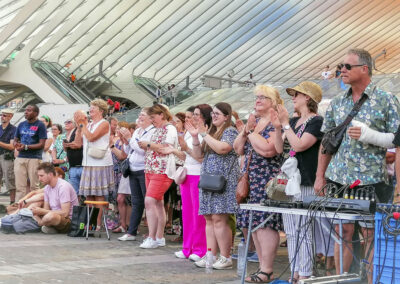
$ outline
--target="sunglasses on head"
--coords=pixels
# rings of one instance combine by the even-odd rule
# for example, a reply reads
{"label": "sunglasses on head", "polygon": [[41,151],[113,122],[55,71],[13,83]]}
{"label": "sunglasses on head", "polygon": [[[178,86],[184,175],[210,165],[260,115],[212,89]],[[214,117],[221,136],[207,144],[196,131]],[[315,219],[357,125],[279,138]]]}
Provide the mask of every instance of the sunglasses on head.
{"label": "sunglasses on head", "polygon": [[357,64],[353,65],[349,64],[342,64],[342,69],[343,67],[347,69],[348,70],[350,70],[354,67],[358,67],[366,65],[364,64]]}

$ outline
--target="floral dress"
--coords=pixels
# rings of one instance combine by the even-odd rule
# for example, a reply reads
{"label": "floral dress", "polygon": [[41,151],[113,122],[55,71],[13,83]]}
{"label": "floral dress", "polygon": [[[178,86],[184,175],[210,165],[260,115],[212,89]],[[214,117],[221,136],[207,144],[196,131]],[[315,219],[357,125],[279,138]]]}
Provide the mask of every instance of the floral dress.
{"label": "floral dress", "polygon": [[[213,151],[209,152],[206,158],[202,163],[201,174],[208,173],[219,174],[223,174],[227,180],[226,190],[222,193],[216,193],[206,192],[200,189],[199,194],[199,215],[220,214],[231,214],[236,213],[238,208],[235,196],[236,192],[236,189],[240,171],[238,161],[238,157],[233,149],[228,154],[222,155],[217,154]],[[232,127],[228,127],[223,133],[220,141],[233,145],[233,143],[238,134],[237,130]],[[228,177],[229,169],[233,165],[230,173]]]}
{"label": "floral dress", "polygon": [[[60,160],[67,158],[67,154],[63,147],[63,140],[66,139],[66,135],[65,134],[61,134],[59,135],[58,135],[54,142],[54,146],[56,150],[56,159],[62,159]],[[65,180],[68,181],[69,179],[68,171],[69,167],[69,166],[68,162],[63,162],[65,163],[62,163],[54,166],[59,167],[65,172]]]}
{"label": "floral dress", "polygon": [[[108,199],[109,202],[115,205],[117,204],[117,193],[120,182],[122,175],[121,166],[121,162],[112,151],[111,153],[113,162],[113,166],[115,181],[115,187],[111,190],[109,190]],[[114,144],[115,148],[119,149],[117,150],[122,150],[122,144],[120,139],[118,139]]]}
{"label": "floral dress", "polygon": [[[245,154],[245,158],[243,171],[245,170],[250,153],[252,149],[252,156],[249,167],[249,181],[250,187],[249,196],[246,203],[253,204],[258,204],[262,201],[268,199],[265,189],[267,182],[279,173],[282,161],[282,155],[277,155],[270,158],[263,157],[254,150],[251,144],[247,141],[244,147]],[[283,225],[281,214],[275,214],[269,221],[264,224],[263,228],[268,227],[277,231],[283,229]],[[249,224],[249,210],[238,210],[237,219],[238,228],[247,228]],[[253,220],[252,227],[254,228],[264,221],[265,219],[269,217],[270,213],[254,211],[253,214]],[[266,139],[270,137],[270,132],[275,130],[272,124],[268,124],[264,130],[260,134]]]}

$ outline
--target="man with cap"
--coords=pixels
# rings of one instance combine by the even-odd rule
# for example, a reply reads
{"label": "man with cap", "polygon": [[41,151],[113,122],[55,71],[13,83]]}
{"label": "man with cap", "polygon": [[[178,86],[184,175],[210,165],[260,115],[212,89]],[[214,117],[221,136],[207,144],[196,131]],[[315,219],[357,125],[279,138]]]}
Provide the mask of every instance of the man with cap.
{"label": "man with cap", "polygon": [[16,127],[9,122],[13,116],[13,110],[9,109],[3,109],[1,112],[1,122],[2,126],[0,129],[0,169],[5,179],[6,190],[10,193],[10,204],[15,203],[15,187],[14,164],[14,148],[13,141],[16,129]]}
{"label": "man with cap", "polygon": [[15,201],[19,201],[26,193],[28,178],[30,182],[30,188],[29,192],[39,188],[39,182],[37,174],[37,169],[42,159],[42,155],[47,137],[46,125],[38,119],[39,109],[36,105],[28,105],[25,110],[25,118],[27,119],[19,124],[15,133],[14,140],[14,145],[16,150],[20,152],[14,162],[14,170],[16,178],[16,196]]}

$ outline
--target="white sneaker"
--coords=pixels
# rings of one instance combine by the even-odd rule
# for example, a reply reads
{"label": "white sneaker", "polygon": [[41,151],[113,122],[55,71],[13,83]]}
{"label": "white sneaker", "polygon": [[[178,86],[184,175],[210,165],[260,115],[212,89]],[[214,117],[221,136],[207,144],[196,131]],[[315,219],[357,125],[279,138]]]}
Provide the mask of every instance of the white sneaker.
{"label": "white sneaker", "polygon": [[197,267],[204,268],[206,267],[206,255],[204,255],[200,260],[194,263]]}
{"label": "white sneaker", "polygon": [[136,239],[136,237],[132,235],[128,234],[124,234],[123,236],[118,238],[118,240],[123,241],[135,241]]}
{"label": "white sneaker", "polygon": [[189,257],[190,260],[196,262],[200,261],[201,259],[201,257],[195,254],[191,254]]}
{"label": "white sneaker", "polygon": [[[205,254],[202,258],[194,263],[197,267],[204,268],[206,267],[206,256]],[[213,257],[213,263],[217,262],[216,261],[216,257],[214,255]]]}
{"label": "white sneaker", "polygon": [[227,258],[221,255],[220,255],[219,259],[213,264],[213,268],[219,270],[228,269],[232,269],[232,259],[231,257]]}
{"label": "white sneaker", "polygon": [[41,229],[42,232],[46,234],[57,234],[58,232],[54,227],[46,226],[42,226]]}
{"label": "white sneaker", "polygon": [[186,259],[186,257],[183,252],[182,250],[174,253],[177,258],[182,259]]}
{"label": "white sneaker", "polygon": [[148,249],[157,248],[158,246],[157,242],[151,238],[149,236],[148,238],[144,240],[142,244],[141,243],[140,248]]}
{"label": "white sneaker", "polygon": [[162,239],[156,238],[156,241],[159,247],[162,247],[166,246],[165,238],[160,238]]}

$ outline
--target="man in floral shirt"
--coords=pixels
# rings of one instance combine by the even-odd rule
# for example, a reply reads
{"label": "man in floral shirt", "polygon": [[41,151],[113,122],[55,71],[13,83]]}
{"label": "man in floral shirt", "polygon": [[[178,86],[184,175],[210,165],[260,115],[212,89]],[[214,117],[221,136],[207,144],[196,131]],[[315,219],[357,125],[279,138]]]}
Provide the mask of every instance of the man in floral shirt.
{"label": "man in floral shirt", "polygon": [[[367,94],[367,99],[363,104],[360,110],[353,120],[361,121],[374,130],[387,133],[395,133],[399,123],[400,106],[396,97],[389,93],[382,91],[371,82],[372,70],[372,60],[370,55],[367,51],[359,49],[350,49],[344,58],[341,77],[345,84],[350,84],[351,88],[343,94],[334,98],[328,107],[321,131],[326,132],[342,123],[363,94]],[[385,182],[387,178],[386,169],[384,162],[386,149],[370,144],[360,142],[361,127],[354,127],[350,124],[336,155],[331,155],[320,152],[315,184],[314,183],[315,192],[321,194],[321,190],[326,183],[326,177],[329,183],[333,183],[340,187],[347,184],[351,184],[359,178],[361,185],[372,185],[375,189],[376,198],[380,202],[388,202],[393,192],[387,188]],[[346,243],[343,252],[343,270],[348,273],[352,260],[352,238],[354,231],[354,224],[348,223],[343,225],[343,237]],[[368,236],[366,249],[367,253],[372,240],[374,232],[372,223],[360,223],[364,237]],[[339,246],[335,244],[335,261],[337,273],[339,273]],[[372,280],[372,264],[368,272],[368,278]],[[370,253],[370,262],[371,264],[373,253]],[[339,230],[338,225],[334,229]]]}

